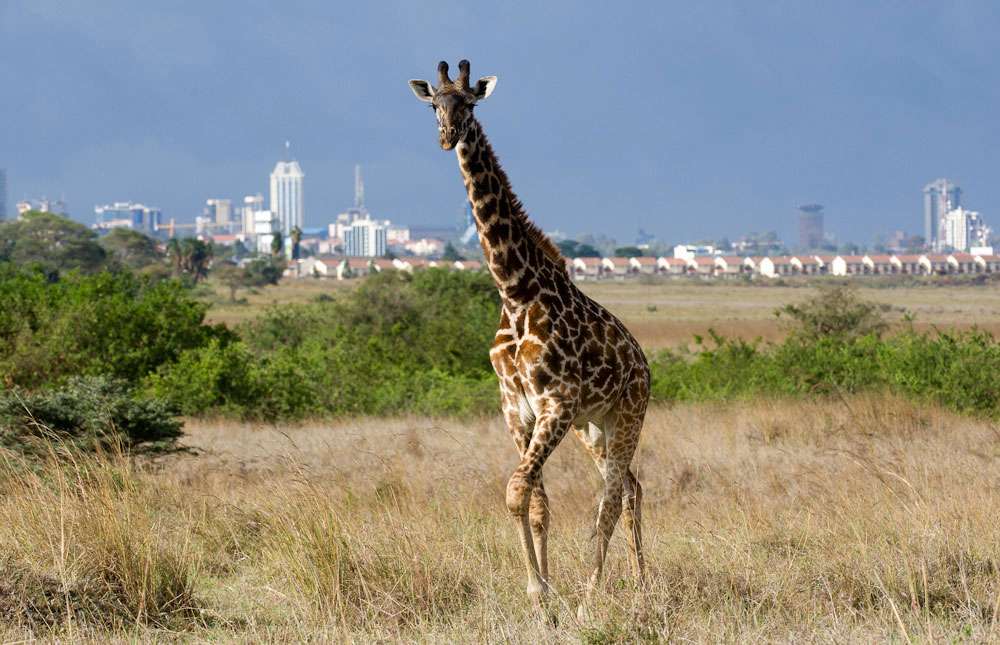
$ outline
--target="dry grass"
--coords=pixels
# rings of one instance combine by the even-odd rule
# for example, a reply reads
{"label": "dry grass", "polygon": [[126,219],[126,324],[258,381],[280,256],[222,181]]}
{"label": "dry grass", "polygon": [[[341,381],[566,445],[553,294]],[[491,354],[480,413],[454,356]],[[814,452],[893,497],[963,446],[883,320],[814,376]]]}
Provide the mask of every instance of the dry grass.
{"label": "dry grass", "polygon": [[573,436],[568,438],[544,471],[553,509],[551,562],[558,629],[538,619],[527,603],[514,529],[504,511],[503,492],[517,457],[504,428],[493,418],[467,423],[411,418],[273,428],[226,422],[190,422],[187,442],[199,452],[136,466],[117,456],[71,463],[54,460],[37,474],[6,465],[0,483],[0,641],[105,642],[717,642],[1000,641],[1000,539],[998,477],[1000,434],[995,426],[895,399],[862,397],[842,401],[782,402],[652,409],[636,463],[645,487],[646,586],[637,590],[627,575],[625,540],[616,535],[607,579],[584,626],[573,619],[593,546],[590,526],[596,511],[599,477]]}
{"label": "dry grass", "polygon": [[[723,280],[671,280],[667,279],[587,282],[578,283],[583,290],[624,321],[643,347],[652,350],[692,343],[693,334],[705,335],[709,326],[722,334],[777,341],[784,337],[785,330],[774,316],[774,310],[790,303],[799,303],[817,294],[814,283],[801,279],[789,279],[785,287],[740,285]],[[871,288],[863,278],[856,283],[861,298],[887,304],[891,309],[887,316],[892,321],[898,320],[905,311],[915,316],[917,331],[926,331],[933,327],[965,329],[975,324],[1000,335],[1000,291],[989,285],[961,285],[937,286],[932,280],[922,285],[888,289]],[[209,284],[215,293],[208,321],[235,324],[252,318],[269,306],[294,303],[303,304],[324,296],[334,297],[357,286],[361,280],[283,279],[279,285],[261,288],[252,293],[240,290],[238,297],[247,299],[245,304],[231,304],[227,287]]]}

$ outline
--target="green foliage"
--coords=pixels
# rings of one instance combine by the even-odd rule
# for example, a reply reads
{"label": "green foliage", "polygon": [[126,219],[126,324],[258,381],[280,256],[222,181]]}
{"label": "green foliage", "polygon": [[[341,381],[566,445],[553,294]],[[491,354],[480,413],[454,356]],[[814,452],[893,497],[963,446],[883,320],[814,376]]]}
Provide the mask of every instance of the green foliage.
{"label": "green foliage", "polygon": [[100,239],[100,243],[107,252],[109,264],[112,268],[127,268],[133,270],[138,270],[153,264],[159,264],[165,260],[165,256],[158,248],[157,241],[139,231],[127,228],[114,228]]}
{"label": "green foliage", "polygon": [[414,276],[396,271],[370,276],[342,300],[274,309],[241,329],[242,343],[231,344],[215,343],[183,353],[178,363],[164,366],[148,380],[150,392],[177,402],[186,415],[213,412],[263,418],[301,417],[306,415],[389,414],[416,412],[431,414],[463,414],[497,409],[498,391],[488,356],[499,317],[499,297],[488,274],[430,269]]}
{"label": "green foliage", "polygon": [[448,242],[443,253],[443,261],[447,262],[451,262],[460,261],[465,259],[457,250],[451,242]]}
{"label": "green foliage", "polygon": [[97,241],[96,233],[84,225],[62,216],[42,211],[27,211],[17,220],[0,222],[0,262],[8,262],[23,268],[39,265],[48,276],[55,277],[60,273],[76,269],[86,272],[96,272],[104,265],[106,256],[105,250]]}
{"label": "green foliage", "polygon": [[162,364],[175,361],[184,350],[206,345],[213,337],[227,343],[233,334],[222,326],[212,327],[202,324],[207,306],[192,299],[178,281],[151,282],[127,273],[86,275],[71,273],[54,283],[39,271],[23,272],[8,269],[0,274],[0,357],[0,376],[4,387],[18,386],[33,389],[77,375],[108,375],[135,382]]}
{"label": "green foliage", "polygon": [[817,339],[824,336],[842,336],[848,338],[870,335],[880,335],[887,329],[887,325],[881,313],[883,309],[877,303],[861,300],[853,287],[839,286],[822,286],[817,296],[799,305],[790,304],[775,311],[775,315],[787,314],[793,321],[791,334],[797,338],[806,339]]}
{"label": "green foliage", "polygon": [[258,258],[245,264],[244,268],[246,272],[247,285],[253,287],[259,287],[267,285],[276,285],[282,276],[283,270],[283,263],[279,260],[275,260],[271,258]]}
{"label": "green foliage", "polygon": [[990,332],[978,329],[918,334],[911,329],[883,340],[874,332],[864,335],[834,334],[811,336],[790,335],[780,344],[768,345],[739,338],[724,338],[711,333],[712,345],[694,352],[664,350],[651,358],[652,397],[666,401],[697,401],[878,391],[889,392],[922,401],[935,402],[957,411],[1000,418],[1000,387],[994,375],[1000,370],[1000,345]]}
{"label": "green foliage", "polygon": [[635,246],[616,247],[613,252],[615,257],[623,258],[638,257],[643,256],[643,251]]}
{"label": "green foliage", "polygon": [[135,399],[133,390],[125,381],[104,376],[90,377],[71,377],[64,386],[31,393],[18,389],[0,391],[0,447],[31,456],[46,451],[45,445],[37,440],[56,438],[72,447],[88,450],[100,446],[106,450],[120,446],[134,453],[160,452],[171,449],[180,435],[182,424],[172,418],[176,411],[161,399]]}
{"label": "green foliage", "polygon": [[230,300],[235,302],[235,296],[238,289],[246,286],[248,281],[247,272],[245,268],[240,268],[234,265],[226,263],[222,263],[216,267],[213,273],[214,277],[230,289]]}

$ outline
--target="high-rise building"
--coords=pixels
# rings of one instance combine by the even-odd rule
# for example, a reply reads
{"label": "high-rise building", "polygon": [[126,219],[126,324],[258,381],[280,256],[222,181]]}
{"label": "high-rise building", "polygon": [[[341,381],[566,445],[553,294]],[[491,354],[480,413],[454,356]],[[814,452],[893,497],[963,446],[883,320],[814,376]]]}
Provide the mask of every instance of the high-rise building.
{"label": "high-rise building", "polygon": [[126,227],[152,234],[161,226],[162,215],[160,209],[146,206],[142,204],[134,204],[130,202],[117,202],[113,205],[94,206],[96,221],[93,228],[106,229],[118,227]]}
{"label": "high-rise building", "polygon": [[302,228],[304,224],[304,174],[296,160],[279,162],[270,176],[270,209],[278,219],[280,232],[287,236],[295,226]]}
{"label": "high-rise building", "polygon": [[0,164],[0,220],[6,219],[6,204],[7,200],[6,177],[6,167]]}
{"label": "high-rise building", "polygon": [[958,185],[942,177],[924,187],[924,222],[925,244],[935,249],[941,242],[939,235],[942,216],[950,211],[960,207],[962,190]]}
{"label": "high-rise building", "polygon": [[255,195],[249,196],[245,196],[243,201],[244,205],[241,215],[244,235],[249,239],[255,234],[254,221],[255,223],[255,213],[263,210],[263,197],[259,192]]}
{"label": "high-rise building", "polygon": [[232,211],[230,199],[207,199],[204,211],[204,217],[213,223],[220,224],[229,224],[231,221]]}
{"label": "high-rise building", "polygon": [[803,204],[798,207],[798,245],[804,249],[812,249],[817,248],[824,239],[823,221],[824,217],[823,206],[818,204]]}
{"label": "high-rise building", "polygon": [[349,256],[380,257],[385,254],[387,237],[385,225],[372,220],[360,220],[352,223],[344,232],[344,246],[345,254]]}
{"label": "high-rise building", "polygon": [[974,247],[985,247],[993,230],[986,225],[980,213],[957,207],[941,216],[938,237],[938,250],[967,251]]}

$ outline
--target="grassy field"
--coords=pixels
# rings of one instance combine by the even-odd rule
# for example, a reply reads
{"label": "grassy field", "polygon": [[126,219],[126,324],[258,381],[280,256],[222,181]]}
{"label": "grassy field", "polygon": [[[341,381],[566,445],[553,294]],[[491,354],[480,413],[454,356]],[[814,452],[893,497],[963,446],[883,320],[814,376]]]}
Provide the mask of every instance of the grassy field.
{"label": "grassy field", "polygon": [[37,475],[7,463],[0,475],[0,642],[289,642],[622,643],[645,642],[983,642],[1000,640],[1000,498],[997,494],[1000,435],[995,426],[894,399],[858,397],[839,401],[795,402],[762,401],[725,407],[687,406],[651,409],[635,465],[646,489],[644,515],[648,573],[642,589],[628,576],[624,538],[616,534],[606,577],[582,625],[575,620],[593,544],[591,527],[598,499],[598,474],[572,435],[544,469],[553,515],[550,546],[556,629],[535,614],[526,601],[515,531],[503,507],[505,485],[517,455],[501,423],[491,417],[468,423],[420,418],[378,419],[275,427],[208,421],[190,421],[186,443],[195,451],[141,464],[118,458],[53,462]]}
{"label": "grassy field", "polygon": [[[786,304],[800,302],[815,295],[820,279],[787,279],[785,286],[767,286],[767,281],[746,284],[723,280],[641,280],[585,282],[579,283],[584,292],[605,306],[626,323],[646,349],[672,347],[691,342],[693,334],[704,334],[710,326],[723,335],[760,336],[767,340],[778,340],[784,336],[784,327],[774,315],[774,310]],[[948,284],[937,278],[928,278],[918,285],[889,288],[871,286],[883,283],[860,277],[855,281],[860,297],[887,305],[886,318],[892,322],[899,321],[905,312],[913,316],[917,331],[938,327],[967,328],[975,324],[1000,335],[1000,289],[995,285]],[[238,298],[245,298],[245,304],[230,304],[226,287],[213,285],[212,307],[208,318],[214,322],[239,323],[256,315],[266,306],[309,302],[319,297],[335,297],[346,289],[353,289],[359,281],[284,279],[278,286],[259,289],[254,293],[240,292]]]}

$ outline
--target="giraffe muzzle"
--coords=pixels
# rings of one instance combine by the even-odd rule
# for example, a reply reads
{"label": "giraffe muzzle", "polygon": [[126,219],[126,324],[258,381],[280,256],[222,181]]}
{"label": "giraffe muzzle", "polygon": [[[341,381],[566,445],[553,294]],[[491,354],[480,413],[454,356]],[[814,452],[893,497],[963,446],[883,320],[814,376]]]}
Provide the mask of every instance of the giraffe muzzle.
{"label": "giraffe muzzle", "polygon": [[442,129],[441,128],[439,140],[441,147],[446,150],[450,150],[456,145],[459,138],[459,134],[456,127],[450,126]]}

